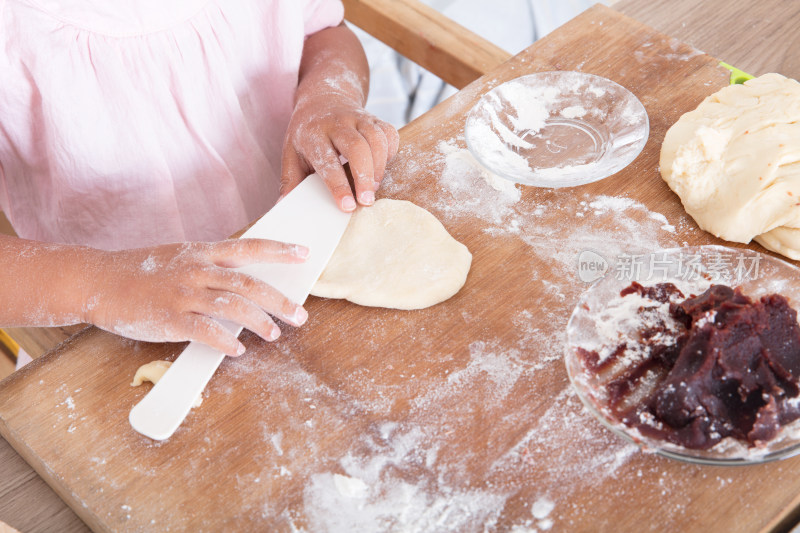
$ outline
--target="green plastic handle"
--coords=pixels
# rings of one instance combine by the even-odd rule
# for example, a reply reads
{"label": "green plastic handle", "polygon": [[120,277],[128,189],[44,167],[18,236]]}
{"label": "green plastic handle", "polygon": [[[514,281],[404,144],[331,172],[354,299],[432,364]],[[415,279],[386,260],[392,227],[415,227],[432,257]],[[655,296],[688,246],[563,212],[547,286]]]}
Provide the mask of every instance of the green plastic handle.
{"label": "green plastic handle", "polygon": [[723,67],[731,72],[730,79],[730,85],[741,84],[755,77],[735,67],[724,62],[719,62],[719,66]]}

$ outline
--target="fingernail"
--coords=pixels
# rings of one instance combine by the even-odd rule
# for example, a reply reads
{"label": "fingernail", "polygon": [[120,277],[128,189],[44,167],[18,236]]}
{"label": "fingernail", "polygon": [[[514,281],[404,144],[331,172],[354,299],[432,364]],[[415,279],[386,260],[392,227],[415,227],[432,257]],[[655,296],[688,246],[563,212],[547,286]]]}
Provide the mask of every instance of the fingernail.
{"label": "fingernail", "polygon": [[360,196],[361,203],[365,205],[371,205],[374,203],[375,199],[375,195],[373,191],[364,191]]}
{"label": "fingernail", "polygon": [[353,197],[351,196],[346,196],[342,201],[342,208],[347,211],[350,211],[356,208],[356,203]]}
{"label": "fingernail", "polygon": [[244,354],[246,350],[246,347],[240,342],[237,349],[237,356],[240,356]]}
{"label": "fingernail", "polygon": [[293,318],[293,322],[299,326],[305,323],[308,318],[308,314],[306,310],[302,307],[297,307],[294,314]]}
{"label": "fingernail", "polygon": [[295,245],[294,255],[299,258],[304,258],[304,259],[308,257],[310,252],[309,248],[306,247],[301,245]]}
{"label": "fingernail", "polygon": [[279,328],[277,326],[273,326],[273,327],[270,332],[268,338],[269,341],[273,341],[279,338],[281,333]]}

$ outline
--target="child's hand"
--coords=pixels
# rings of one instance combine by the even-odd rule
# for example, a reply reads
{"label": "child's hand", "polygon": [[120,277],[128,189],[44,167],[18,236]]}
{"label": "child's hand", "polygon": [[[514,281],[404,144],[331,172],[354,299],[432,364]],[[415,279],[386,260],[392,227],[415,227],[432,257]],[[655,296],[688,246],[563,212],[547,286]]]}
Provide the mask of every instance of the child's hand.
{"label": "child's hand", "polygon": [[353,177],[357,202],[363,205],[371,205],[375,200],[375,194],[383,178],[387,162],[393,158],[398,149],[399,137],[396,128],[366,112],[358,102],[336,94],[327,93],[316,97],[306,98],[298,104],[291,119],[283,152],[281,193],[286,194],[312,172],[318,173],[331,191],[338,205],[345,211],[352,211],[357,207],[351,188],[339,157],[339,153],[348,160]]}
{"label": "child's hand", "polygon": [[[305,41],[294,110],[288,128],[282,156],[281,196],[288,193],[312,172],[318,173],[325,182],[342,210],[353,211],[357,204],[370,205],[375,201],[375,194],[383,178],[387,162],[398,152],[399,135],[393,126],[376,118],[364,110],[369,82],[369,70],[364,52],[357,37],[344,25],[322,30],[308,37]],[[340,159],[340,155],[348,160],[355,185],[355,200]]]}
{"label": "child's hand", "polygon": [[305,247],[257,239],[240,239],[213,243],[172,244],[151,248],[113,252],[99,251],[85,290],[86,320],[104,329],[133,339],[158,342],[167,341],[199,341],[230,355],[241,355],[246,348],[215,319],[222,319],[241,324],[268,341],[276,340],[281,333],[269,314],[296,326],[302,325],[307,319],[307,311],[289,300],[268,284],[231,269],[253,263],[301,263],[309,253]]}

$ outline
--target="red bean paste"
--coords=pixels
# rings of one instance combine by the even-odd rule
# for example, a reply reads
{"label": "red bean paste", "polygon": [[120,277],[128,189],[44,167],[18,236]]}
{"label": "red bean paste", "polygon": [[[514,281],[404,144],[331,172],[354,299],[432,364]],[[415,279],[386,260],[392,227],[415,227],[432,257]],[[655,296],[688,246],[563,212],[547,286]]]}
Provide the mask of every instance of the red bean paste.
{"label": "red bean paste", "polygon": [[[635,282],[620,293],[622,297],[635,293],[661,304],[669,303],[669,314],[677,323],[668,328],[665,321],[647,320],[640,332],[640,341],[647,345],[648,356],[632,364],[605,385],[611,410],[627,426],[638,429],[642,435],[668,441],[691,449],[708,449],[727,436],[757,447],[775,437],[782,426],[800,417],[800,331],[796,312],[780,294],[771,294],[754,301],[736,289],[723,285],[713,285],[702,294],[686,298],[673,284],[665,283],[646,288]],[[625,354],[627,348],[623,343],[600,363],[598,352],[578,349],[586,366],[598,370],[611,365]],[[628,400],[648,373],[659,378],[643,389],[647,394],[631,404]],[[644,306],[639,308],[639,313],[653,312]]]}

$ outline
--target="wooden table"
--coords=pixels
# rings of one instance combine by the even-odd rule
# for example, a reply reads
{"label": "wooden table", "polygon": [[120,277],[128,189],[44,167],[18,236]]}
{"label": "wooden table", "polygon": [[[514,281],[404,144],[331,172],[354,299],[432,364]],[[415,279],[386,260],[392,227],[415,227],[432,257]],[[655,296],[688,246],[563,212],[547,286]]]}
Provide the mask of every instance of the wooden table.
{"label": "wooden table", "polygon": [[692,46],[754,75],[770,72],[778,72],[794,79],[800,79],[800,56],[795,52],[800,44],[800,3],[794,1],[776,0],[757,1],[753,0],[654,0],[620,0],[612,6],[619,11],[653,27]]}
{"label": "wooden table", "polygon": [[[416,515],[423,530],[493,524],[499,531],[516,526],[560,530],[775,530],[792,523],[800,491],[794,481],[800,461],[742,469],[694,467],[640,453],[616,439],[583,412],[569,388],[559,359],[562,325],[580,291],[567,265],[576,249],[606,244],[610,234],[626,247],[714,242],[690,222],[657,176],[657,151],[667,126],[726,81],[712,59],[603,9],[595,9],[498,69],[403,130],[403,150],[393,164],[384,195],[412,199],[435,213],[475,253],[473,272],[462,293],[443,305],[415,313],[363,309],[343,302],[309,301],[313,320],[300,331],[287,335],[277,350],[248,335],[249,358],[227,362],[208,389],[204,410],[195,413],[169,442],[155,446],[126,427],[125,414],[143,392],[124,388],[131,370],[146,360],[177,355],[181,346],[134,343],[91,329],[0,388],[0,412],[6,436],[94,529],[200,529],[262,527],[317,529],[332,517],[374,525],[383,517],[398,524]],[[458,138],[464,113],[486,88],[525,72],[550,68],[584,70],[618,80],[640,95],[651,116],[651,136],[644,153],[628,170],[598,184],[567,191],[526,190],[520,203],[509,203],[483,191],[490,202],[465,208],[474,192],[444,182],[447,152],[464,146]],[[770,10],[770,30],[750,28],[731,41],[730,28],[748,24],[747,2],[725,2],[726,17],[708,18],[716,2],[673,1],[647,7],[644,2],[621,2],[618,7],[718,57],[754,74],[775,70],[800,78],[785,29],[800,27],[800,14],[791,2],[758,2],[758,9]],[[85,526],[56,500],[9,501],[9,491],[42,483],[0,445],[4,476],[0,483],[0,519],[26,531],[81,531]],[[634,69],[624,57],[602,53],[608,45],[591,27],[602,34],[614,27],[645,60]],[[335,473],[362,479],[368,486],[336,486]],[[657,76],[664,68],[681,75],[666,89]],[[180,499],[180,492],[202,488],[194,506]],[[646,54],[665,45],[674,58]],[[370,505],[357,500],[361,489],[370,491]],[[12,402],[3,390],[18,393]]]}

